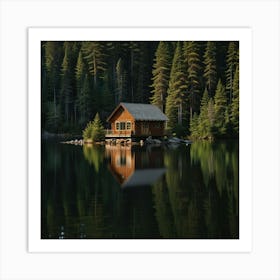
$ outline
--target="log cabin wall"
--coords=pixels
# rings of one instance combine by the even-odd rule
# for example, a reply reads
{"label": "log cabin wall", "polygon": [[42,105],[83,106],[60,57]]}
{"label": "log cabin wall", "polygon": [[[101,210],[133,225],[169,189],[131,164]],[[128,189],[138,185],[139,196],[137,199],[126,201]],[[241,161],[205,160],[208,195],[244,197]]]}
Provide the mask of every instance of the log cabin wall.
{"label": "log cabin wall", "polygon": [[135,135],[138,136],[155,136],[159,137],[164,135],[164,122],[160,121],[136,121],[135,124]]}
{"label": "log cabin wall", "polygon": [[110,136],[113,137],[131,137],[129,136],[144,137],[152,136],[155,137],[160,137],[164,136],[165,121],[160,120],[156,121],[146,120],[135,120],[134,116],[124,107],[120,106],[113,114],[110,118],[111,128]]}
{"label": "log cabin wall", "polygon": [[[110,121],[111,123],[111,129],[113,133],[113,134],[117,134],[122,133],[120,134],[130,133],[130,131],[134,132],[135,128],[135,124],[133,116],[126,110],[124,110],[121,106],[115,113],[112,117]],[[130,121],[131,123],[131,130],[127,131],[127,129],[121,130],[122,129],[118,130],[116,128],[116,122],[124,122],[126,123]]]}

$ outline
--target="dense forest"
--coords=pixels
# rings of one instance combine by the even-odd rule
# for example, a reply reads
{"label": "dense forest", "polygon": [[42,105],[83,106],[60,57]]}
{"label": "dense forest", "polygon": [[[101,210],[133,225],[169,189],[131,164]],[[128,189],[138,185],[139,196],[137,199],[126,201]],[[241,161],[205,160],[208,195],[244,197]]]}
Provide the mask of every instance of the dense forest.
{"label": "dense forest", "polygon": [[153,41],[114,42],[88,41],[79,42],[71,41],[47,41],[41,43],[41,60],[42,130],[55,133],[69,132],[74,133],[80,133],[97,112],[106,128],[106,119],[119,102],[150,103],[157,105],[169,118],[167,125],[167,133],[175,133],[180,136],[190,136],[197,138],[237,137],[239,133],[239,42],[209,41],[194,41],[180,42],[163,41],[159,42]]}

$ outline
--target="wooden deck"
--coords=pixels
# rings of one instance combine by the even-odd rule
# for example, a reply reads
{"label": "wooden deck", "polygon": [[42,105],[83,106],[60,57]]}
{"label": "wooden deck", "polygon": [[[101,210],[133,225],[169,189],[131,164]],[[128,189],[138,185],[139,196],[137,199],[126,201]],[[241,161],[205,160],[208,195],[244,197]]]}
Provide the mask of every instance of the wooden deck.
{"label": "wooden deck", "polygon": [[132,131],[130,130],[119,130],[118,132],[111,130],[106,130],[105,133],[105,138],[131,138],[132,134]]}

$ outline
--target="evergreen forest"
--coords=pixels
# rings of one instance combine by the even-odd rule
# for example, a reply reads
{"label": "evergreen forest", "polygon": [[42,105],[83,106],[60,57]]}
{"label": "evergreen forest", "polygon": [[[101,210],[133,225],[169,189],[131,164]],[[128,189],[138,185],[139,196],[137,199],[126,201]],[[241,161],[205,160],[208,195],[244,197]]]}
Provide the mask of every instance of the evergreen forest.
{"label": "evergreen forest", "polygon": [[53,133],[80,133],[93,118],[98,113],[104,127],[109,128],[105,120],[120,102],[151,103],[159,107],[169,118],[166,129],[169,134],[203,139],[226,138],[238,137],[239,133],[239,41],[160,41],[135,41],[131,42],[125,41],[104,42],[100,41],[43,41],[41,45],[41,112],[42,131],[47,131]]}

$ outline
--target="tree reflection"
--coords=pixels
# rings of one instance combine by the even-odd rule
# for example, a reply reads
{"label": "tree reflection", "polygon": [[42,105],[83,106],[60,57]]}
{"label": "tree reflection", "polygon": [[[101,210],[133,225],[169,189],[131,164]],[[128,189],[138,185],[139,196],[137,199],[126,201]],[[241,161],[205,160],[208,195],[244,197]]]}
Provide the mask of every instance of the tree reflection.
{"label": "tree reflection", "polygon": [[171,236],[174,238],[239,238],[238,187],[238,144],[233,142],[223,143],[197,142],[188,147],[181,147],[176,150],[164,152],[164,161],[167,168],[165,181],[158,182],[153,187],[156,212],[160,233],[163,238],[168,238]]}
{"label": "tree reflection", "polygon": [[85,144],[87,145],[83,145],[83,153],[85,158],[90,164],[94,166],[96,172],[100,171],[99,170],[99,167],[104,157],[104,153],[102,147],[100,147],[90,144]]}

